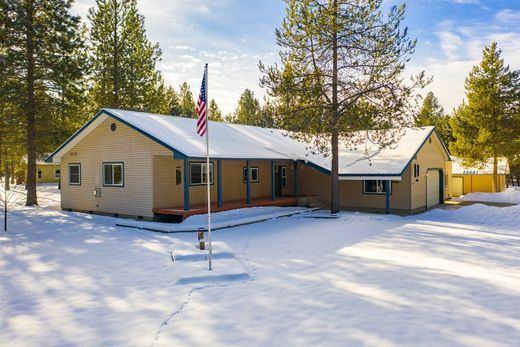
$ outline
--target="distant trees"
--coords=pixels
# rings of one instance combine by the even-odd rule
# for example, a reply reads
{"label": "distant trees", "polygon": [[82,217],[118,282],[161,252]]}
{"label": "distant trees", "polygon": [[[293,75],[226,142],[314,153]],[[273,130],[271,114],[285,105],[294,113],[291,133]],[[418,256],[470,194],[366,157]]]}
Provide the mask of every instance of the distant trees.
{"label": "distant trees", "polygon": [[445,114],[443,107],[440,104],[436,96],[430,91],[424,99],[421,109],[416,116],[415,114],[414,125],[419,127],[424,126],[435,126],[436,130],[443,141],[448,147],[453,139],[451,128],[449,121],[449,116]]}
{"label": "distant trees", "polygon": [[147,37],[144,25],[144,17],[138,13],[136,0],[96,0],[96,6],[89,10],[88,19],[90,23],[89,39],[90,47],[90,57],[92,65],[92,73],[91,78],[93,85],[90,93],[92,105],[96,110],[103,107],[118,108],[155,112],[159,110],[162,105],[154,103],[163,86],[161,76],[156,67],[156,63],[160,60],[161,52],[158,43],[151,43]]}
{"label": "distant trees", "polygon": [[222,113],[214,99],[211,99],[211,100],[208,107],[209,111],[209,119],[213,121],[223,121],[224,119]]}
{"label": "distant trees", "polygon": [[192,93],[188,84],[185,82],[180,86],[179,99],[179,114],[176,115],[190,118],[197,118],[197,115],[195,107],[195,102]]}
{"label": "distant trees", "polygon": [[501,52],[495,41],[489,46],[484,48],[482,60],[479,65],[473,67],[466,80],[465,84],[467,103],[465,102],[456,109],[450,122],[455,140],[451,144],[450,149],[466,163],[473,165],[479,165],[485,163],[489,158],[493,158],[493,191],[497,190],[497,166],[499,157],[517,157],[520,150],[520,72],[511,70],[501,57]]}
{"label": "distant trees", "polygon": [[285,128],[295,130],[294,137],[313,142],[316,148],[326,154],[331,154],[331,213],[339,211],[339,190],[338,149],[340,140],[351,144],[353,132],[364,129],[377,129],[369,139],[383,147],[395,142],[399,129],[410,124],[410,100],[416,88],[423,87],[427,82],[422,73],[408,84],[403,83],[402,75],[406,64],[415,48],[415,40],[409,39],[407,29],[401,28],[406,6],[392,6],[386,16],[381,10],[382,0],[353,1],[349,0],[286,0],[287,8],[283,24],[275,33],[280,52],[281,66],[267,67],[260,63],[260,68],[263,73],[261,84],[280,105],[280,125]]}

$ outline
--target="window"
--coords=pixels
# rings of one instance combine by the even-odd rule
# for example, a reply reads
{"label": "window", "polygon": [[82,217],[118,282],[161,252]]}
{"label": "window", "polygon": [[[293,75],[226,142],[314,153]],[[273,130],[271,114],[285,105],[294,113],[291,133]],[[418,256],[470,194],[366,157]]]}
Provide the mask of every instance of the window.
{"label": "window", "polygon": [[42,172],[43,171],[39,170],[37,172],[38,179],[41,179],[42,177]]}
{"label": "window", "polygon": [[281,178],[282,186],[283,188],[287,187],[287,167],[285,166],[281,166]]}
{"label": "window", "polygon": [[107,186],[124,187],[124,164],[120,162],[113,163],[103,163],[103,185]]}
{"label": "window", "polygon": [[72,163],[68,165],[69,171],[69,185],[81,185],[81,164],[77,163]]}
{"label": "window", "polygon": [[446,188],[448,185],[448,174],[444,174],[444,181]]}
{"label": "window", "polygon": [[[257,167],[250,167],[250,182],[254,183],[255,182],[259,182],[259,168]],[[246,182],[247,182],[246,171],[246,167],[244,167],[243,170],[243,181]]]}
{"label": "window", "polygon": [[61,171],[60,169],[56,169],[55,172],[55,178],[58,178],[59,179],[61,175]]}
{"label": "window", "polygon": [[[385,181],[383,180],[365,180],[364,183],[364,189],[363,193],[366,194],[386,194],[386,190]],[[389,193],[391,194],[392,190],[392,184],[390,181],[390,189]]]}
{"label": "window", "polygon": [[420,174],[420,165],[418,164],[414,164],[414,168],[413,175],[414,173],[414,178],[419,178]]}
{"label": "window", "polygon": [[176,168],[176,176],[175,174],[176,185],[180,185],[182,182],[182,175],[181,170],[180,168]]}
{"label": "window", "polygon": [[[207,184],[207,164],[205,163],[190,163],[190,185],[198,185]],[[210,163],[209,172],[210,170],[210,184],[213,184],[213,163]]]}

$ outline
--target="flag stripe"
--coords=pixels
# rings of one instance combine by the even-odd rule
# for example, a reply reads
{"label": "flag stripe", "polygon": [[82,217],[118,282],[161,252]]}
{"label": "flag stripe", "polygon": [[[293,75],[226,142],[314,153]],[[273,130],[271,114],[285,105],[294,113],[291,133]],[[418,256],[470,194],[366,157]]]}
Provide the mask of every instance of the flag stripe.
{"label": "flag stripe", "polygon": [[207,99],[206,82],[206,73],[204,72],[199,98],[197,104],[195,108],[198,115],[197,126],[197,132],[201,137],[205,135],[207,126],[207,102],[206,97]]}

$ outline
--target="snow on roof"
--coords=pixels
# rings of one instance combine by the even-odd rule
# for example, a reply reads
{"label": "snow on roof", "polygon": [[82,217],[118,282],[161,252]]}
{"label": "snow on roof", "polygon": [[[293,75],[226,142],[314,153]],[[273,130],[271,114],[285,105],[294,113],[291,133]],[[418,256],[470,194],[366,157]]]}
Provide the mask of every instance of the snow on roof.
{"label": "snow on roof", "polygon": [[[463,166],[462,159],[452,156],[452,174],[480,175],[486,175],[493,174],[493,159],[491,158],[487,161],[483,167],[473,167]],[[506,158],[499,158],[498,163],[498,174],[509,174],[509,169],[508,162]]]}
{"label": "snow on roof", "polygon": [[[307,144],[293,139],[283,130],[244,125],[210,121],[209,125],[210,147],[210,157],[216,159],[266,159],[275,160],[279,159],[302,160],[326,172],[330,172],[331,166],[331,159],[320,154],[312,154]],[[88,129],[91,123],[101,124],[101,120],[95,120],[98,116],[111,117],[128,125],[181,156],[192,158],[203,158],[206,154],[205,139],[200,137],[196,132],[196,119],[113,109],[103,109],[99,114],[56,150],[48,159],[53,161],[60,158],[64,154],[85,135],[81,133]],[[433,126],[422,128],[408,128],[395,147],[381,149],[375,145],[359,145],[355,148],[340,145],[339,173],[343,176],[400,176],[412,158],[433,131]]]}

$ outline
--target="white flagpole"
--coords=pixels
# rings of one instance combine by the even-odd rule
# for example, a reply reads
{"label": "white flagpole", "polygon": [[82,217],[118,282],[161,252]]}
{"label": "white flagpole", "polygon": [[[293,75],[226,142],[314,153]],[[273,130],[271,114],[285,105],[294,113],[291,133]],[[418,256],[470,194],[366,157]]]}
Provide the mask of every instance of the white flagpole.
{"label": "white flagpole", "polygon": [[206,115],[207,119],[206,126],[206,169],[207,177],[206,175],[207,185],[207,224],[208,232],[209,254],[209,271],[212,271],[212,252],[211,229],[211,205],[210,182],[210,171],[209,148],[209,110],[208,72],[208,65],[206,62],[205,69],[205,78],[206,102]]}

